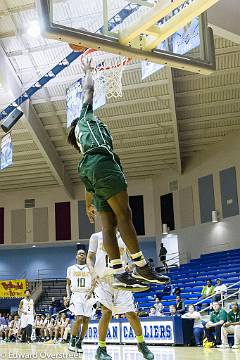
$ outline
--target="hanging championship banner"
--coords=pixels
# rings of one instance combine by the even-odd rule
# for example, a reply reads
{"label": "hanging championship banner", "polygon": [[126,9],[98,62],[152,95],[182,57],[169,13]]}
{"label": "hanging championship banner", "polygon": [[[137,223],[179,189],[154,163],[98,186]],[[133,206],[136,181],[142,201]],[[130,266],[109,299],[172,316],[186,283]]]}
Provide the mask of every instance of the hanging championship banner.
{"label": "hanging championship banner", "polygon": [[101,92],[95,93],[94,92],[93,103],[93,111],[94,111],[103,106],[106,104],[106,91],[105,89],[101,89]]}
{"label": "hanging championship banner", "polygon": [[83,79],[79,79],[79,80],[72,84],[67,90],[66,94],[67,112],[67,127],[70,127],[72,122],[77,118],[79,117],[81,110],[83,97],[82,82]]}
{"label": "hanging championship banner", "polygon": [[[158,64],[147,61],[142,61],[141,64],[142,80],[143,80],[151,75],[165,66],[165,65]],[[165,51],[167,51],[168,47],[166,39],[165,41],[160,44],[157,48],[157,49]]]}
{"label": "hanging championship banner", "polygon": [[[74,83],[68,88],[66,93],[67,111],[67,128],[71,126],[71,124],[74,120],[80,116],[80,114],[83,102],[83,88],[82,90],[83,79],[80,79]],[[93,102],[93,109],[94,111],[103,106],[106,104],[106,93],[107,92],[102,89],[102,91],[97,93],[96,92],[94,93]]]}
{"label": "hanging championship banner", "polygon": [[187,53],[193,49],[199,46],[200,46],[199,22],[199,21],[198,17],[197,19],[196,17],[187,27],[181,29],[174,34],[172,40],[173,49],[173,53],[182,55]]}
{"label": "hanging championship banner", "polygon": [[22,280],[1,280],[0,283],[0,298],[23,298],[24,296],[24,292],[26,291],[27,287],[27,281],[24,279],[20,279]]}
{"label": "hanging championship banner", "polygon": [[2,138],[1,147],[1,170],[11,165],[12,165],[12,145],[11,134],[8,134]]}

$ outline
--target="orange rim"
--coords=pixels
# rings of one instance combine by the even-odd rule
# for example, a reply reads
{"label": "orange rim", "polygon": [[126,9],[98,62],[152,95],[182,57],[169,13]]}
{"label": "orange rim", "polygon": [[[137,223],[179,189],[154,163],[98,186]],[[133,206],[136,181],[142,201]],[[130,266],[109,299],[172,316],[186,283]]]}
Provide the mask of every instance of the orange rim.
{"label": "orange rim", "polygon": [[[124,66],[128,64],[130,62],[131,58],[127,57],[126,56],[124,61],[119,63],[115,65],[109,66],[97,66],[96,68],[100,71],[108,70],[116,68],[119,68],[120,66]],[[84,57],[85,57],[99,50],[91,48],[88,48],[81,56],[81,62],[83,62]]]}

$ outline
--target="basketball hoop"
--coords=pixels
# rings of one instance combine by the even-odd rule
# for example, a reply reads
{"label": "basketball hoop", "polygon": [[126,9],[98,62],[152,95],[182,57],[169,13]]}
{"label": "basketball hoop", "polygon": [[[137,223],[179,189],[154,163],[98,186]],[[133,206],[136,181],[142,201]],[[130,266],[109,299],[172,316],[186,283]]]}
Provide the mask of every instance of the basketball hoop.
{"label": "basketball hoop", "polygon": [[[123,57],[119,55],[109,53],[90,48],[88,49],[82,54],[81,59],[83,63],[84,59],[91,58],[91,64],[94,70],[93,72],[93,76],[95,84],[95,89],[96,93],[101,93],[105,92],[108,99],[111,98],[122,97],[122,74],[123,70],[130,60],[131,59],[127,57]],[[75,45],[69,45],[75,51],[82,51],[83,48],[79,47]]]}

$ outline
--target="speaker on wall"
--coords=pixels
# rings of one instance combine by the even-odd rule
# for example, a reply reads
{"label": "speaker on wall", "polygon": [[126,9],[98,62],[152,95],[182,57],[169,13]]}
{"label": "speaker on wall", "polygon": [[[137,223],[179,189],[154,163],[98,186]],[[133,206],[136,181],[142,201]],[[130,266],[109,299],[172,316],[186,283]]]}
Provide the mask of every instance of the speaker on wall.
{"label": "speaker on wall", "polygon": [[2,130],[6,133],[11,130],[11,129],[23,115],[23,112],[17,108],[11,112],[5,119],[1,125]]}

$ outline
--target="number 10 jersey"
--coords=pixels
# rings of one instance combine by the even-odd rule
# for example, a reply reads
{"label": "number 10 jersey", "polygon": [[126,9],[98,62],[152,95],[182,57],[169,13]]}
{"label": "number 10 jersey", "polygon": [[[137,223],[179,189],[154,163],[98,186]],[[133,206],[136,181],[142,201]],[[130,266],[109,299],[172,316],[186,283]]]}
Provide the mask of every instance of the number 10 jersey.
{"label": "number 10 jersey", "polygon": [[71,282],[71,289],[72,293],[80,292],[81,293],[86,293],[91,287],[91,276],[88,268],[86,264],[84,265],[80,265],[76,264],[67,268],[67,277]]}

